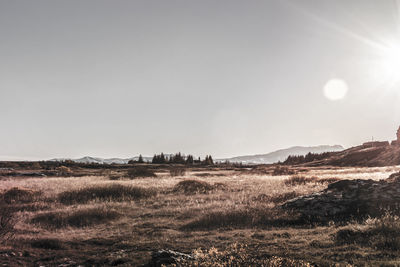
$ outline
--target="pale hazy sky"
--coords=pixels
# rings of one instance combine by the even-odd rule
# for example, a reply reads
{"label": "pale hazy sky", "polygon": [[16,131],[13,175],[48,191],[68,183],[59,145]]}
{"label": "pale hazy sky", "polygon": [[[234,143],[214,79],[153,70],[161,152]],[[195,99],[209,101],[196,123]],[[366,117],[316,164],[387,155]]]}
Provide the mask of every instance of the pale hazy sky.
{"label": "pale hazy sky", "polygon": [[[157,152],[180,152],[219,157],[261,153],[296,145],[340,144],[347,147],[375,138],[383,140],[393,139],[400,122],[400,32],[399,7],[397,1],[301,0],[292,1],[180,0],[107,1],[95,0],[34,1],[0,0],[0,159],[46,159],[56,157],[79,157],[87,155],[105,157],[130,157],[138,154],[151,155]],[[333,102],[324,95],[324,85],[333,78],[340,79],[348,86],[348,93],[342,98]]]}

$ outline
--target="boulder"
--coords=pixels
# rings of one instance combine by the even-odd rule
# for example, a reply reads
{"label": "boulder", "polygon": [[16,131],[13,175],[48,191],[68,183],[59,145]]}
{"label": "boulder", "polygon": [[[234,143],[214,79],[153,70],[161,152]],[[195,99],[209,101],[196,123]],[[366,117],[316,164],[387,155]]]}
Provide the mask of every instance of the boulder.
{"label": "boulder", "polygon": [[179,260],[189,260],[194,259],[192,255],[174,251],[170,250],[158,250],[160,251],[153,252],[152,255],[150,262],[145,266],[152,267],[159,267],[167,265],[175,264],[179,263]]}
{"label": "boulder", "polygon": [[323,191],[300,197],[285,202],[281,207],[284,209],[299,213],[304,218],[311,221],[346,221],[354,219],[364,219],[368,217],[378,217],[389,211],[394,214],[400,214],[400,173],[396,173],[391,175],[389,179],[377,181],[373,180],[342,180],[331,184]]}

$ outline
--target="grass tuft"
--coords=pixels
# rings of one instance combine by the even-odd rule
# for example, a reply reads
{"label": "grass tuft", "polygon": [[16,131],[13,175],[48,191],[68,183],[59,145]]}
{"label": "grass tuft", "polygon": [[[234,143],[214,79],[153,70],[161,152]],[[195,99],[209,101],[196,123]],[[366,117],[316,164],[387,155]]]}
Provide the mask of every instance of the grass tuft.
{"label": "grass tuft", "polygon": [[319,178],[314,176],[314,177],[294,176],[291,177],[283,181],[286,186],[294,186],[301,185],[305,185],[309,183],[329,184],[332,183],[339,181],[341,179],[333,177],[334,178],[325,178],[319,179]]}
{"label": "grass tuft", "polygon": [[190,180],[186,180],[182,181],[175,185],[174,190],[174,192],[181,192],[186,194],[207,193],[218,188],[220,188],[223,186],[220,184],[214,186],[204,181],[195,180],[189,179]]}
{"label": "grass tuft", "polygon": [[44,249],[59,250],[64,248],[61,241],[57,239],[51,238],[41,238],[39,239],[35,239],[30,242],[31,247],[36,248]]}
{"label": "grass tuft", "polygon": [[31,219],[31,223],[39,225],[43,227],[53,228],[76,227],[76,228],[83,227],[104,223],[111,220],[119,218],[121,216],[117,211],[109,210],[103,207],[104,208],[94,208],[82,209],[69,212],[51,212],[39,214]]}
{"label": "grass tuft", "polygon": [[15,187],[8,190],[2,194],[2,199],[3,199],[5,203],[9,204],[26,203],[30,203],[36,200],[36,199],[40,194],[40,192],[36,192],[31,190],[16,188],[18,187]]}
{"label": "grass tuft", "polygon": [[67,204],[86,203],[92,201],[121,201],[136,200],[144,198],[148,198],[156,195],[156,191],[150,188],[145,188],[130,186],[125,186],[117,184],[111,184],[113,185],[96,186],[84,188],[76,190],[66,191],[59,194],[58,197],[59,202],[63,204]]}
{"label": "grass tuft", "polygon": [[197,249],[192,252],[193,257],[187,258],[181,258],[177,259],[177,266],[194,266],[198,267],[215,266],[273,266],[275,267],[292,266],[302,267],[311,266],[310,263],[300,260],[273,256],[258,258],[250,253],[248,247],[242,244],[235,243],[227,246],[223,251],[213,247],[209,249]]}
{"label": "grass tuft", "polygon": [[362,246],[366,246],[377,249],[385,251],[385,250],[396,251],[400,250],[400,217],[387,214],[382,217],[374,219],[368,219],[363,227],[358,229],[350,228],[341,229],[336,233],[335,237],[336,243],[341,244],[357,244]]}
{"label": "grass tuft", "polygon": [[169,170],[170,174],[171,177],[182,176],[183,176],[187,173],[186,172],[185,168],[181,167],[174,167]]}
{"label": "grass tuft", "polygon": [[268,227],[272,226],[279,227],[294,225],[304,225],[304,222],[294,215],[289,215],[276,209],[245,207],[231,210],[226,209],[222,210],[209,212],[194,220],[188,223],[181,228],[184,230],[206,230],[222,228],[241,228],[264,227]]}
{"label": "grass tuft", "polygon": [[0,201],[0,244],[4,243],[7,240],[14,234],[14,222],[15,224],[13,213],[11,208],[2,201]]}
{"label": "grass tuft", "polygon": [[154,171],[148,168],[139,166],[137,167],[136,167],[129,169],[127,173],[127,177],[131,179],[147,177],[157,177],[157,176]]}

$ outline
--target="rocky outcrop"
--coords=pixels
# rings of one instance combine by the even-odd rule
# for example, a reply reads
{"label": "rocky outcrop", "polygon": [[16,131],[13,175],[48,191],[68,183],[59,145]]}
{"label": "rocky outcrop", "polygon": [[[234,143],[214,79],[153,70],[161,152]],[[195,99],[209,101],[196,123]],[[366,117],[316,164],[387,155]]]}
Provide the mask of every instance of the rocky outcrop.
{"label": "rocky outcrop", "polygon": [[343,180],[329,185],[328,188],[320,192],[296,198],[288,201],[281,206],[284,209],[300,213],[301,216],[311,221],[345,221],[353,219],[363,219],[369,216],[374,217],[380,216],[388,211],[399,214],[400,208],[400,173],[395,173],[385,180],[376,181],[372,180]]}
{"label": "rocky outcrop", "polygon": [[144,266],[151,267],[157,267],[166,266],[179,263],[179,260],[189,260],[193,259],[193,256],[183,253],[170,250],[158,250],[160,251],[153,252],[152,255],[150,262],[146,265]]}

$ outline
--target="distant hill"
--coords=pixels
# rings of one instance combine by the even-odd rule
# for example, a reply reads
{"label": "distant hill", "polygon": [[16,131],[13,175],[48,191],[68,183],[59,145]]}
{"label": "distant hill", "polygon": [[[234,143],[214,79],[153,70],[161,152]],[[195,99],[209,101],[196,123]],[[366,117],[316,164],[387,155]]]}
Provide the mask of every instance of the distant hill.
{"label": "distant hill", "polygon": [[338,152],[332,153],[325,158],[321,160],[313,161],[303,165],[310,166],[322,166],[326,165],[339,166],[369,166],[371,167],[400,165],[400,145],[388,145],[390,144],[375,146],[365,145],[369,143],[367,143],[362,145],[354,147]]}
{"label": "distant hill", "polygon": [[[136,156],[131,158],[124,158],[126,159],[120,158],[109,158],[105,159],[103,158],[86,156],[81,158],[76,159],[64,158],[57,158],[49,160],[51,161],[60,161],[71,160],[78,163],[88,163],[107,164],[127,164],[130,160],[134,160],[137,161],[139,157],[140,156]],[[143,157],[143,161],[151,162],[152,158],[153,157]]]}
{"label": "distant hill", "polygon": [[252,164],[269,164],[278,162],[286,160],[289,155],[305,155],[310,152],[312,153],[335,152],[345,150],[341,145],[321,145],[319,146],[312,146],[308,147],[302,146],[296,146],[285,149],[279,150],[265,154],[251,155],[241,156],[223,159],[217,159],[217,161],[222,162],[227,161],[235,163]]}

